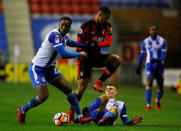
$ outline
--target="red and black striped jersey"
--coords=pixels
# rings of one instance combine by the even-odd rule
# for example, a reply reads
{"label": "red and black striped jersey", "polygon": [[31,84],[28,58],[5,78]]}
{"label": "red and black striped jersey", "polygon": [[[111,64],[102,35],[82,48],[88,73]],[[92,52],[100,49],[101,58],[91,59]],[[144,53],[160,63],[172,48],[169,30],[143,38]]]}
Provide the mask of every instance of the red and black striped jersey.
{"label": "red and black striped jersey", "polygon": [[[97,42],[98,44],[98,48],[92,50],[91,48],[91,52],[87,52],[90,54],[91,53],[92,55],[96,53],[100,53],[100,48],[103,47],[109,47],[111,45],[112,41],[112,28],[110,23],[109,22],[102,24],[97,24],[95,21],[95,19],[90,19],[92,20],[89,20],[83,23],[80,28],[77,36],[77,42],[80,42],[85,44],[92,40]],[[79,49],[78,47],[77,50],[81,51],[80,47]]]}

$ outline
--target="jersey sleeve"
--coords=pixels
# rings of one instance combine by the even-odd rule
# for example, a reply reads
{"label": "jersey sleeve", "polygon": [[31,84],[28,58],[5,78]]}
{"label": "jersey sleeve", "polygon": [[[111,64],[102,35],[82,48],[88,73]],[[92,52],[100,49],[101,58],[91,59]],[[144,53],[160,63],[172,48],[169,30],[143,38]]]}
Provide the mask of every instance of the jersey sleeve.
{"label": "jersey sleeve", "polygon": [[126,105],[124,104],[120,114],[120,117],[124,125],[128,125],[132,123],[132,121],[127,118],[126,109]]}
{"label": "jersey sleeve", "polygon": [[159,57],[160,62],[161,61],[165,59],[167,50],[167,44],[166,40],[164,40],[162,46],[160,59]]}
{"label": "jersey sleeve", "polygon": [[81,53],[80,52],[76,52],[72,53],[74,52],[69,52],[65,50],[64,40],[62,39],[61,35],[56,33],[55,31],[53,34],[52,32],[49,36],[49,40],[53,45],[53,46],[58,53],[60,57],[65,58],[74,58],[78,56],[81,56]]}
{"label": "jersey sleeve", "polygon": [[101,42],[98,43],[98,46],[101,47],[110,47],[112,43],[112,29],[111,24],[109,24],[106,26],[105,39],[105,40]]}
{"label": "jersey sleeve", "polygon": [[86,46],[82,43],[77,42],[73,40],[69,40],[69,43],[67,45],[71,47],[83,47]]}
{"label": "jersey sleeve", "polygon": [[54,47],[58,46],[63,44],[64,41],[61,35],[62,34],[60,34],[56,32],[52,32],[49,36],[48,41],[49,39],[49,42],[53,44]]}
{"label": "jersey sleeve", "polygon": [[140,68],[144,59],[146,53],[145,42],[143,40],[141,44],[141,49],[139,57],[138,62],[137,68]]}

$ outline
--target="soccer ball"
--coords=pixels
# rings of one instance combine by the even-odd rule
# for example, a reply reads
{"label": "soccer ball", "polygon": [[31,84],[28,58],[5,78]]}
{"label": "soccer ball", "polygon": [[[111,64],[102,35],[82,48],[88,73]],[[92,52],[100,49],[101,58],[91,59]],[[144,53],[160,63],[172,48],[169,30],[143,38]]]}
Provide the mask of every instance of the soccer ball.
{"label": "soccer ball", "polygon": [[68,118],[67,114],[66,114],[62,112],[58,112],[58,114],[57,112],[53,118],[53,121],[56,126],[61,126],[69,124],[68,123]]}

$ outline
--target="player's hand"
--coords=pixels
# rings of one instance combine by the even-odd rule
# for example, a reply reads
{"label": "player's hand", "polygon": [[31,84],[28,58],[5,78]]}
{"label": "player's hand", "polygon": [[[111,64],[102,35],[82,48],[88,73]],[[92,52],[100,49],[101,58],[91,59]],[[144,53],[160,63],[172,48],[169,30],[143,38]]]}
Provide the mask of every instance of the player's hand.
{"label": "player's hand", "polygon": [[134,118],[133,116],[132,123],[134,125],[138,123],[142,122],[142,121],[144,117],[142,116],[135,116]]}
{"label": "player's hand", "polygon": [[141,68],[137,68],[136,71],[136,73],[139,77],[141,74]]}
{"label": "player's hand", "polygon": [[152,59],[151,62],[152,64],[156,63],[160,64],[160,60],[156,59]]}
{"label": "player's hand", "polygon": [[84,115],[86,117],[87,116],[89,112],[89,108],[88,107],[84,107],[82,110],[83,117]]}
{"label": "player's hand", "polygon": [[79,52],[81,53],[81,56],[86,57],[88,56],[87,52],[83,51]]}

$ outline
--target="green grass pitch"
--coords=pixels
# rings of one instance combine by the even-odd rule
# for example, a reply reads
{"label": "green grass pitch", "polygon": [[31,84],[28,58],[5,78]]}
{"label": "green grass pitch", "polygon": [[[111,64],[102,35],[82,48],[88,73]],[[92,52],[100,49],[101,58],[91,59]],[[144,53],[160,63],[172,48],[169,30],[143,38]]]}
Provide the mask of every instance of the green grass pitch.
{"label": "green grass pitch", "polygon": [[[119,92],[118,99],[124,101],[127,107],[127,114],[129,119],[136,115],[140,115],[144,116],[144,121],[134,126],[126,126],[122,124],[120,119],[117,120],[116,125],[110,126],[99,127],[92,122],[90,124],[86,124],[82,125],[78,124],[64,126],[58,127],[53,124],[53,117],[55,113],[59,112],[63,112],[67,113],[70,106],[64,94],[55,88],[49,85],[49,97],[47,101],[41,105],[28,111],[26,118],[26,125],[20,125],[17,120],[17,108],[27,103],[32,97],[36,95],[36,91],[32,88],[31,84],[17,84],[0,82],[0,131],[8,131],[6,130],[14,131],[50,131],[48,130],[54,131],[59,130],[72,131],[76,131],[80,130],[85,131],[104,131],[108,130],[117,131],[175,131],[181,131],[181,97],[177,93],[172,91],[166,90],[162,99],[162,111],[156,111],[154,101],[156,93],[153,89],[152,105],[153,109],[151,111],[147,112],[144,110],[146,105],[144,93],[144,88],[140,88],[135,86],[119,86]],[[95,91],[89,86],[85,92],[84,96],[80,103],[81,108],[88,105],[92,101],[100,94]],[[71,84],[74,91],[77,85],[78,84]]]}

